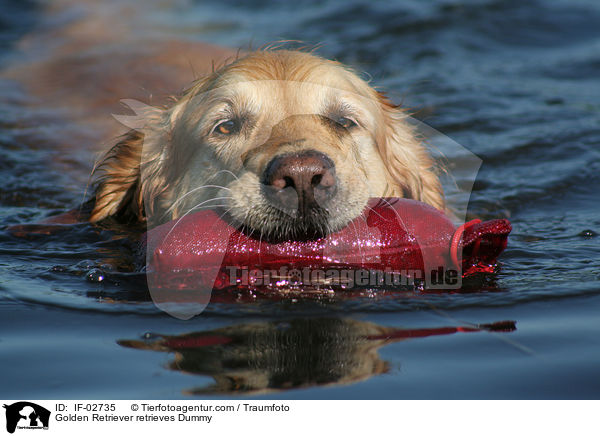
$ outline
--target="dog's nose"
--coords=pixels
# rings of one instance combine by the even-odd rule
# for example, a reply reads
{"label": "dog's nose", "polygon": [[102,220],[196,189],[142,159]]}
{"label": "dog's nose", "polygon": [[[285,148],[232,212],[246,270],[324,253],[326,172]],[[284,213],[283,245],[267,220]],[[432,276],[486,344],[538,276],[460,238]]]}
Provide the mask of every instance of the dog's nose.
{"label": "dog's nose", "polygon": [[297,210],[302,215],[306,215],[313,209],[319,207],[325,207],[337,191],[337,181],[335,173],[335,165],[327,155],[316,151],[305,151],[305,152],[289,154],[275,157],[266,167],[263,177],[263,184],[265,195],[274,205],[288,210],[292,209]]}

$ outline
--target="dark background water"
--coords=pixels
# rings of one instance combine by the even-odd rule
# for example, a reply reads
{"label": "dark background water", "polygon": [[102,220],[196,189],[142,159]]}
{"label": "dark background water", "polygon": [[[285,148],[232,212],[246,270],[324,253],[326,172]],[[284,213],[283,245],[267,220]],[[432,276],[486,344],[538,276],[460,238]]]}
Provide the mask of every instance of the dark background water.
{"label": "dark background water", "polygon": [[[157,32],[244,49],[281,39],[298,39],[310,44],[322,43],[319,53],[365,71],[396,100],[417,110],[416,116],[477,154],[483,160],[468,211],[485,218],[509,217],[514,227],[499,273],[472,293],[355,299],[351,301],[263,302],[244,304],[211,304],[202,315],[188,322],[175,320],[157,310],[146,297],[138,276],[120,271],[127,262],[126,234],[82,224],[57,235],[25,239],[13,237],[6,229],[9,225],[27,223],[79,204],[84,189],[65,172],[49,170],[44,162],[59,159],[66,167],[81,165],[35,139],[39,129],[44,129],[43,116],[20,107],[21,97],[9,84],[2,83],[0,94],[0,397],[57,398],[177,398],[190,392],[205,396],[211,390],[224,397],[237,386],[259,395],[283,398],[598,398],[600,394],[600,203],[600,3],[593,1],[439,1],[372,2],[353,0],[343,2],[254,0],[241,4],[230,0],[206,1],[159,9],[150,16]],[[364,339],[382,326],[410,330],[486,323],[515,319],[517,330],[511,333],[469,332],[385,342]],[[0,47],[4,60],[12,54],[15,42],[41,20],[34,3],[3,1],[0,10]],[[202,345],[191,349],[167,343],[170,337],[193,333]]]}

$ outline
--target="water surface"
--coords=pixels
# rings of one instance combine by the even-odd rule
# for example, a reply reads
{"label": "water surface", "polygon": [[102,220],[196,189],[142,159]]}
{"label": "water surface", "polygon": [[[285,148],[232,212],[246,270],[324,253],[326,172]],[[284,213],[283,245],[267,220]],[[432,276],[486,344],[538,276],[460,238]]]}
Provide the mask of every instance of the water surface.
{"label": "water surface", "polygon": [[[599,398],[598,364],[600,360],[600,205],[600,4],[593,1],[478,1],[336,2],[255,0],[244,3],[207,0],[158,9],[151,16],[155,31],[183,38],[243,48],[286,38],[322,44],[319,53],[369,72],[373,83],[416,112],[415,116],[477,154],[482,160],[468,212],[484,218],[509,217],[514,227],[498,273],[463,293],[353,299],[349,301],[260,302],[240,304],[211,304],[201,316],[187,322],[174,319],[156,309],[145,293],[143,278],[129,270],[127,232],[81,224],[57,235],[17,238],[6,230],[9,225],[28,223],[71,208],[80,203],[93,157],[68,155],[39,140],[44,129],[57,128],[43,110],[33,110],[19,90],[4,82],[0,84],[0,319],[0,397],[20,398],[181,398],[190,395],[227,397],[243,391],[260,398]],[[9,62],[18,40],[43,20],[34,4],[9,2],[0,14],[0,44],[3,62]],[[439,327],[471,326],[503,320],[516,320],[515,332],[444,332]],[[382,340],[376,332],[410,331],[393,340]]]}

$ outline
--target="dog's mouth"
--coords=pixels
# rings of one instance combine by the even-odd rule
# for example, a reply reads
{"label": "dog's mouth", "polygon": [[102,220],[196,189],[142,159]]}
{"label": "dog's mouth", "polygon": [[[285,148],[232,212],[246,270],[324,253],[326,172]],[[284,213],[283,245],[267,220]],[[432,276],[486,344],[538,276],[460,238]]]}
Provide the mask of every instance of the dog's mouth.
{"label": "dog's mouth", "polygon": [[262,193],[254,198],[258,201],[254,204],[245,203],[242,207],[228,208],[227,214],[230,218],[232,223],[241,231],[249,236],[269,242],[276,243],[287,241],[308,241],[323,238],[346,227],[352,220],[359,216],[364,208],[362,201],[347,202],[342,192],[325,204],[320,204],[316,201],[306,202],[290,202],[289,207],[282,207],[280,202],[271,202],[269,196]]}
{"label": "dog's mouth", "polygon": [[290,211],[280,210],[278,207],[268,206],[261,211],[263,222],[259,223],[252,220],[248,220],[244,223],[243,227],[253,235],[257,235],[264,240],[271,242],[279,242],[291,240],[300,241],[304,241],[313,240],[325,237],[337,229],[333,229],[330,224],[330,215],[329,211],[321,207],[314,207],[306,212],[302,212],[298,210]]}
{"label": "dog's mouth", "polygon": [[[286,241],[307,241],[322,238],[344,227],[347,223],[339,217],[341,208],[336,205],[340,199],[336,197],[326,204],[321,204],[313,199],[300,199],[289,192],[272,192],[272,187],[262,187],[260,195],[261,200],[254,204],[245,204],[243,210],[238,209],[234,215],[230,215],[240,230],[250,236],[274,243]],[[285,202],[273,201],[273,196],[279,196],[279,200],[284,196]],[[288,191],[289,187],[279,191]]]}

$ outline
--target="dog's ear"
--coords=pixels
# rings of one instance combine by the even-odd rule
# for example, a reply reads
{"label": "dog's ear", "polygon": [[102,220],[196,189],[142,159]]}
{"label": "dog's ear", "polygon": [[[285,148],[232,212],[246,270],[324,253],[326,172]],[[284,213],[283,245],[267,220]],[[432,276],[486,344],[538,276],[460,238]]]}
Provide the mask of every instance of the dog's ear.
{"label": "dog's ear", "polygon": [[165,174],[164,155],[169,145],[174,110],[165,110],[145,105],[128,99],[125,104],[135,112],[136,116],[113,116],[119,121],[132,129],[120,138],[118,142],[104,154],[99,163],[94,169],[93,175],[98,177],[95,182],[94,206],[89,221],[96,222],[111,216],[121,221],[132,221],[145,222],[148,214],[153,215],[164,198],[169,187]]}
{"label": "dog's ear", "polygon": [[408,114],[388,100],[386,96],[378,92],[379,107],[382,114],[383,124],[379,126],[376,140],[378,151],[386,166],[391,196],[410,198],[427,203],[441,210],[445,208],[443,192],[434,162],[427,150],[418,138],[414,127],[407,122]]}
{"label": "dog's ear", "polygon": [[143,200],[141,196],[141,165],[144,134],[137,130],[130,130],[104,155],[99,165],[94,169],[94,173],[102,172],[96,182],[95,197],[95,203],[89,221],[96,222],[111,216],[115,216],[143,221],[144,217],[144,211]]}

